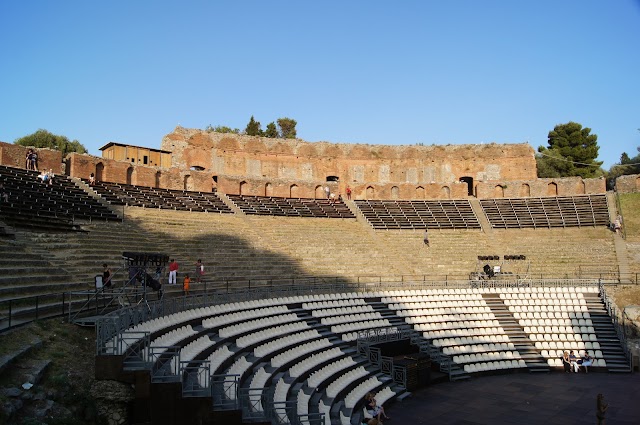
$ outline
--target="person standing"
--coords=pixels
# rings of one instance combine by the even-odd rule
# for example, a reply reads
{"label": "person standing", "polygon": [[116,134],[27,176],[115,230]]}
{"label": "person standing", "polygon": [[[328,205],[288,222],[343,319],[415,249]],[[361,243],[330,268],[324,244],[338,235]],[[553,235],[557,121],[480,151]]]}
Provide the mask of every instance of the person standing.
{"label": "person standing", "polygon": [[179,266],[175,259],[171,259],[169,266],[169,276],[168,283],[169,285],[173,285],[177,284],[177,272],[179,268]]}
{"label": "person standing", "polygon": [[347,200],[351,200],[351,192],[352,192],[350,187],[348,186],[347,185],[346,192]]}
{"label": "person standing", "polygon": [[196,282],[199,283],[201,282],[201,279],[204,274],[204,266],[202,263],[201,259],[198,259],[196,263],[195,264],[195,272]]}
{"label": "person standing", "polygon": [[329,199],[330,199],[330,194],[331,194],[329,186],[327,184],[324,189],[326,198]]}
{"label": "person standing", "polygon": [[428,247],[429,247],[429,240],[428,233],[428,229],[425,228],[424,238],[423,241],[425,246]]}
{"label": "person standing", "polygon": [[102,278],[103,288],[107,288],[107,289],[111,288],[112,284],[112,273],[108,265],[109,264],[104,263],[103,265],[103,269]]}
{"label": "person standing", "polygon": [[190,284],[191,280],[188,273],[187,273],[184,278],[183,283],[183,295],[189,295]]}

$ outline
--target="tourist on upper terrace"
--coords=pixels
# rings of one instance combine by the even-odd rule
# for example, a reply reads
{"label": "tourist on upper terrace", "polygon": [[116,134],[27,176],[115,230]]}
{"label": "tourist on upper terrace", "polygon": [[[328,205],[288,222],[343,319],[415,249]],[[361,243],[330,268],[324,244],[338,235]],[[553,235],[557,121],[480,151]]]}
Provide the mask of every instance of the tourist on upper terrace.
{"label": "tourist on upper terrace", "polygon": [[93,172],[92,172],[89,177],[89,185],[94,185],[95,183],[95,176]]}
{"label": "tourist on upper terrace", "polygon": [[325,186],[324,191],[325,191],[325,195],[327,199],[330,199],[330,193],[331,195],[330,188],[327,186]]}
{"label": "tourist on upper terrace", "polygon": [[198,259],[196,263],[195,264],[195,272],[196,282],[199,283],[201,282],[201,279],[204,274],[204,266],[202,263],[201,259]]}
{"label": "tourist on upper terrace", "polygon": [[28,168],[28,169],[36,171],[38,171],[38,156],[37,152],[33,150],[29,150],[28,156],[28,160],[30,164]]}
{"label": "tourist on upper terrace", "polygon": [[613,224],[613,228],[617,235],[621,233],[622,225],[622,218],[619,214]]}
{"label": "tourist on upper terrace", "polygon": [[6,190],[2,181],[0,181],[0,201],[2,201],[8,203],[8,193]]}
{"label": "tourist on upper terrace", "polygon": [[347,185],[346,192],[347,200],[351,200],[351,195],[352,191],[350,187],[348,186]]}
{"label": "tourist on upper terrace", "polygon": [[177,272],[179,268],[179,266],[175,259],[171,259],[169,266],[169,277],[168,284],[173,285],[177,284]]}

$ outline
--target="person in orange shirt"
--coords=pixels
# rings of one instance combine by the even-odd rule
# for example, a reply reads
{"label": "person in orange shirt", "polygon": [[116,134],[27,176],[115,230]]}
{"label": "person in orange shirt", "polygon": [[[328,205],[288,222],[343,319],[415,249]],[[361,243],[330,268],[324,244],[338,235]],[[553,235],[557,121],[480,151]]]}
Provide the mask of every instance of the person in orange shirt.
{"label": "person in orange shirt", "polygon": [[191,278],[190,280],[189,274],[186,274],[183,281],[183,295],[189,295],[189,289]]}

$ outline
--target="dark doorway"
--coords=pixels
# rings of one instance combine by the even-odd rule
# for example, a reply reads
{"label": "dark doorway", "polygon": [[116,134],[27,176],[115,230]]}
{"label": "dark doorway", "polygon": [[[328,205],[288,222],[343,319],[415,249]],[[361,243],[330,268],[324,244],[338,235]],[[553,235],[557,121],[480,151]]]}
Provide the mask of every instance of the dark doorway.
{"label": "dark doorway", "polygon": [[461,177],[459,180],[459,181],[467,184],[468,188],[468,195],[470,196],[474,196],[473,178],[468,176],[466,177]]}
{"label": "dark doorway", "polygon": [[339,177],[337,176],[327,176],[326,179],[327,182],[337,182],[339,181]]}

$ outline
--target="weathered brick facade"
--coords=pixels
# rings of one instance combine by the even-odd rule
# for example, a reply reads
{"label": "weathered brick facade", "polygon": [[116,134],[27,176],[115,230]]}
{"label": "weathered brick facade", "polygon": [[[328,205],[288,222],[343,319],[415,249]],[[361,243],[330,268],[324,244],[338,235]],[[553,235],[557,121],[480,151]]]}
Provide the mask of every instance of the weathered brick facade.
{"label": "weathered brick facade", "polygon": [[615,185],[616,191],[620,193],[627,193],[640,192],[640,174],[635,174],[633,175],[627,175],[616,178]]}
{"label": "weathered brick facade", "polygon": [[[26,168],[25,163],[26,154],[29,148],[19,145],[1,142],[0,143],[0,164],[17,168]],[[59,174],[63,173],[62,162],[62,155],[60,151],[44,148],[32,148],[38,153],[38,170],[47,170],[52,169],[55,174]]]}

